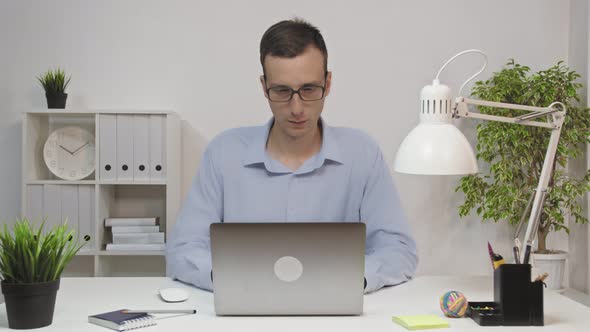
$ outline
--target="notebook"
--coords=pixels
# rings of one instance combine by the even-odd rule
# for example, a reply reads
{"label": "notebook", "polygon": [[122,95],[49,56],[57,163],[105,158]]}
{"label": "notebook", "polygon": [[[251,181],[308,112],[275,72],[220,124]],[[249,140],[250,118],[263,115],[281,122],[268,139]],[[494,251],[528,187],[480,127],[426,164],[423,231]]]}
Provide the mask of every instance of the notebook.
{"label": "notebook", "polygon": [[445,328],[450,326],[447,321],[435,315],[414,315],[412,316],[393,316],[392,318],[394,322],[404,327],[409,330],[431,329],[436,328]]}
{"label": "notebook", "polygon": [[146,313],[124,313],[124,309],[109,312],[88,317],[88,322],[119,331],[124,331],[149,326],[156,325],[154,317]]}

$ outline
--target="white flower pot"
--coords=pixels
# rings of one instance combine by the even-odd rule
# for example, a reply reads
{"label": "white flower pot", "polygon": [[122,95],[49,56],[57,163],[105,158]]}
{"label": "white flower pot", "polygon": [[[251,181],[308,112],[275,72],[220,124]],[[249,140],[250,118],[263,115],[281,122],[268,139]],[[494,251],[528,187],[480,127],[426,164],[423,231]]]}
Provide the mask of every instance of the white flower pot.
{"label": "white flower pot", "polygon": [[[563,282],[565,270],[565,264],[567,257],[567,252],[560,251],[550,254],[541,254],[535,253],[533,254],[534,264],[535,269],[541,274],[544,272],[548,273],[548,276],[545,280],[547,287],[551,289],[559,290],[563,289]],[[537,276],[533,275],[533,279]]]}

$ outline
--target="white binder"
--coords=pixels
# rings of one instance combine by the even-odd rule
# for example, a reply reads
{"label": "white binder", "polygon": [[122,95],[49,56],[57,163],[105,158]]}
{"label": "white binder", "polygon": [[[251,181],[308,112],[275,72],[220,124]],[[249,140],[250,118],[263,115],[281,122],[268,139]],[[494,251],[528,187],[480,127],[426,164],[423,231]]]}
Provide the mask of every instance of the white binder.
{"label": "white binder", "polygon": [[61,204],[60,185],[45,184],[43,190],[43,214],[46,219],[44,230],[47,231],[54,227],[54,226],[62,223],[61,212]]}
{"label": "white binder", "polygon": [[78,185],[61,185],[60,191],[61,217],[62,222],[65,222],[67,220],[68,227],[73,230],[77,233],[79,230],[78,198]]}
{"label": "white binder", "polygon": [[133,118],[133,177],[133,181],[144,181],[149,182],[150,178],[149,141],[149,115],[142,115],[134,115]]}
{"label": "white binder", "polygon": [[79,217],[79,224],[78,237],[81,242],[86,234],[90,236],[90,240],[82,249],[88,250],[93,249],[94,244],[95,214],[94,206],[95,190],[94,186],[85,185],[81,185],[78,187]]}
{"label": "white binder", "polygon": [[40,225],[43,219],[43,185],[27,185],[27,192],[26,211],[24,211],[24,214],[28,219],[30,223],[36,225]]}
{"label": "white binder", "polygon": [[99,147],[99,163],[100,173],[99,171],[100,180],[113,181],[118,177],[116,172],[117,166],[117,120],[115,114],[99,114],[99,134],[100,138]]}
{"label": "white binder", "polygon": [[113,244],[156,244],[165,243],[164,232],[160,232],[156,233],[112,233]]}
{"label": "white binder", "polygon": [[117,152],[117,181],[133,181],[133,131],[133,116],[129,114],[117,114],[117,142],[116,146]]}
{"label": "white binder", "polygon": [[166,180],[166,143],[165,139],[166,135],[166,115],[154,114],[150,115],[149,126],[149,138],[150,160],[150,182],[160,182]]}

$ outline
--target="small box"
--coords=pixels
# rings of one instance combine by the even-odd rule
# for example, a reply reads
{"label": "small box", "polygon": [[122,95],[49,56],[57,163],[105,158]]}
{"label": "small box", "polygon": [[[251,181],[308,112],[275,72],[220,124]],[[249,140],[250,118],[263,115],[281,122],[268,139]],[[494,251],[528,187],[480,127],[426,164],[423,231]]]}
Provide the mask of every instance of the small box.
{"label": "small box", "polygon": [[500,325],[500,311],[496,303],[492,302],[469,302],[467,315],[473,319],[476,323],[482,326],[496,326]]}

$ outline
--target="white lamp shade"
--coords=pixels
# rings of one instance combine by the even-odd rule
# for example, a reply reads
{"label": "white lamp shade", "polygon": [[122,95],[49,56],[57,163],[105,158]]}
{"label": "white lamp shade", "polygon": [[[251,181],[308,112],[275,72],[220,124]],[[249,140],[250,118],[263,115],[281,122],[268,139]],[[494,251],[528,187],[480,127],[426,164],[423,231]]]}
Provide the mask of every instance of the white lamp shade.
{"label": "white lamp shade", "polygon": [[431,175],[456,175],[478,173],[476,157],[470,144],[463,134],[453,124],[447,123],[429,123],[421,122],[418,126],[413,129],[406,137],[399,147],[394,164],[394,170],[401,173]]}

